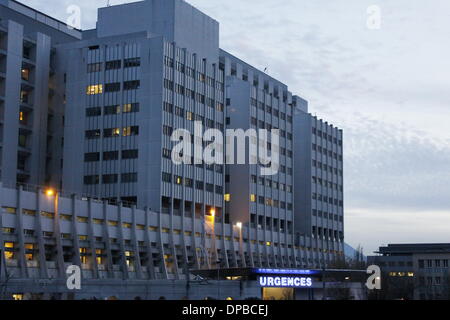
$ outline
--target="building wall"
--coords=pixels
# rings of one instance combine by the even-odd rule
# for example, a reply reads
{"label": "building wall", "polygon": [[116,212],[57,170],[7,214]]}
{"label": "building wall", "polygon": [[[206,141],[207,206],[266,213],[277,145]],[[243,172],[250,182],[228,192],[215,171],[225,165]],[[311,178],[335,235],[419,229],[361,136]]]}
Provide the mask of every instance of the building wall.
{"label": "building wall", "polygon": [[343,131],[326,122],[308,113],[304,99],[296,97],[294,101],[297,105],[294,117],[294,136],[295,146],[294,150],[295,166],[295,184],[294,189],[295,209],[295,231],[297,238],[305,235],[314,239],[315,245],[324,248],[317,258],[323,263],[331,263],[334,255],[343,252],[344,236],[344,210],[343,187]]}
{"label": "building wall", "polygon": [[1,181],[13,186],[17,183],[23,183],[35,185],[51,184],[59,187],[61,176],[60,170],[61,154],[61,135],[63,107],[62,98],[64,93],[60,82],[55,81],[56,75],[54,68],[54,44],[63,42],[74,41],[80,38],[79,31],[68,29],[66,25],[14,1],[2,1],[0,15],[0,102],[2,147],[1,152]]}

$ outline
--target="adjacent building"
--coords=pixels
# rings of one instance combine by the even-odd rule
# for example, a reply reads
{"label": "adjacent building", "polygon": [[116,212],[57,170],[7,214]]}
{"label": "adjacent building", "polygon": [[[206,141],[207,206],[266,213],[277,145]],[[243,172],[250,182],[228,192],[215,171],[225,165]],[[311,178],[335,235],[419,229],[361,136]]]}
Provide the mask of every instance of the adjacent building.
{"label": "adjacent building", "polygon": [[27,184],[60,186],[62,154],[61,150],[63,119],[64,91],[61,85],[61,74],[57,73],[55,68],[57,61],[55,46],[59,44],[76,41],[81,38],[81,33],[76,30],[70,29],[64,24],[33,9],[11,0],[0,0],[0,138],[1,142],[0,161],[1,179],[5,185]]}
{"label": "adjacent building", "polygon": [[295,234],[298,242],[304,237],[310,237],[313,242],[313,246],[320,249],[307,264],[313,263],[316,259],[322,264],[328,264],[343,250],[344,242],[344,193],[343,170],[343,131],[329,123],[308,113],[308,102],[296,95],[293,100],[295,105],[294,120],[294,180]]}
{"label": "adjacent building", "polygon": [[450,255],[450,244],[389,244],[388,246],[380,247],[377,252],[378,256],[368,256],[368,263],[374,265],[378,265],[382,271],[386,281],[382,281],[389,287],[383,289],[390,291],[387,293],[397,295],[388,297],[394,299],[437,300],[448,300],[450,296],[450,271],[449,267]]}

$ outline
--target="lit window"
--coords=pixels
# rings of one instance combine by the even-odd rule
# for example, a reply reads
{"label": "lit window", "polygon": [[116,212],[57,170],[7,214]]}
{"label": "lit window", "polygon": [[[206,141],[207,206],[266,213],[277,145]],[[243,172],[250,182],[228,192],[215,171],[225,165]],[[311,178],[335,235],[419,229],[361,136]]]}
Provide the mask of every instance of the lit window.
{"label": "lit window", "polygon": [[21,71],[21,75],[22,79],[27,81],[29,80],[30,70],[25,68],[24,67]]}
{"label": "lit window", "polygon": [[256,195],[255,194],[251,194],[250,197],[250,201],[252,202],[256,202]]}
{"label": "lit window", "polygon": [[225,202],[230,202],[231,200],[231,195],[229,194],[225,194],[224,197]]}
{"label": "lit window", "polygon": [[103,85],[99,84],[101,85],[92,85],[87,87],[87,94],[90,95],[94,95],[103,93]]}
{"label": "lit window", "polygon": [[270,242],[266,242],[266,246],[271,246],[273,244]]}
{"label": "lit window", "polygon": [[6,260],[10,260],[14,259],[14,242],[6,242],[4,243],[5,253],[5,258]]}
{"label": "lit window", "polygon": [[13,294],[12,296],[13,300],[20,301],[18,300],[23,300],[23,294]]}

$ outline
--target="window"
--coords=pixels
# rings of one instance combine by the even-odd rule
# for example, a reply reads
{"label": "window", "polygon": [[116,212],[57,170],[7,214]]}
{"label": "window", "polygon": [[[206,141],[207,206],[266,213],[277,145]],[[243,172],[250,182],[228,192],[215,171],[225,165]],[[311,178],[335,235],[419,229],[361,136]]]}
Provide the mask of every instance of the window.
{"label": "window", "polygon": [[88,139],[95,139],[100,138],[100,130],[87,130],[85,133],[85,137]]}
{"label": "window", "polygon": [[108,129],[104,129],[103,136],[106,138],[115,137],[120,136],[120,128],[110,128]]}
{"label": "window", "polygon": [[107,83],[109,84],[105,84],[105,92],[115,92],[120,91],[120,83]]}
{"label": "window", "polygon": [[85,92],[89,95],[94,95],[103,93],[103,85],[99,84],[100,85],[93,85],[87,86],[87,91]]}
{"label": "window", "polygon": [[171,183],[172,179],[172,178],[171,174],[163,172],[162,175],[162,181],[164,182]]}
{"label": "window", "polygon": [[250,197],[250,201],[252,202],[256,202],[256,195],[255,194],[251,194]]}
{"label": "window", "polygon": [[117,151],[109,151],[107,152],[103,152],[103,160],[105,161],[118,160],[119,154],[119,152]]}
{"label": "window", "polygon": [[137,58],[133,58],[125,59],[124,62],[124,68],[137,67],[139,67],[141,63],[140,58],[141,57],[135,57]]}
{"label": "window", "polygon": [[89,176],[84,176],[84,184],[87,185],[94,185],[99,184],[99,175],[91,175]]}
{"label": "window", "polygon": [[86,111],[86,117],[90,117],[99,116],[101,115],[101,107],[90,107],[92,108],[87,108]]}
{"label": "window", "polygon": [[107,175],[103,175],[102,180],[104,184],[113,184],[118,182],[118,175],[116,174],[109,174]]}
{"label": "window", "polygon": [[102,70],[102,63],[92,63],[87,65],[87,71],[88,73],[99,72]]}
{"label": "window", "polygon": [[124,90],[135,90],[140,88],[140,81],[138,80],[134,80],[132,81],[128,81],[124,82]]}
{"label": "window", "polygon": [[96,152],[98,153],[85,153],[84,161],[87,162],[96,162],[100,160],[100,153]]}
{"label": "window", "polygon": [[105,69],[108,70],[120,69],[121,67],[121,60],[116,60],[112,61],[107,61],[105,65]]}
{"label": "window", "polygon": [[120,106],[118,105],[114,105],[110,106],[105,106],[104,109],[104,114],[106,115],[110,115],[119,114],[120,112]]}
{"label": "window", "polygon": [[139,103],[131,103],[129,104],[124,104],[123,107],[123,113],[130,113],[139,112]]}
{"label": "window", "polygon": [[230,202],[231,200],[231,195],[229,194],[225,194],[224,197],[224,201],[226,202]]}
{"label": "window", "polygon": [[174,178],[175,184],[180,185],[184,184],[183,183],[183,178],[179,176],[174,176]]}
{"label": "window", "polygon": [[123,136],[134,136],[139,134],[139,127],[137,126],[130,126],[132,127],[127,127],[123,128]]}
{"label": "window", "polygon": [[122,153],[122,159],[134,159],[138,158],[138,150],[136,149],[132,150],[123,150]]}
{"label": "window", "polygon": [[22,68],[21,73],[21,78],[26,81],[30,80],[29,79],[30,74],[30,70],[27,68]]}
{"label": "window", "polygon": [[121,182],[124,183],[130,183],[137,182],[138,178],[138,177],[137,173],[125,173],[121,175]]}

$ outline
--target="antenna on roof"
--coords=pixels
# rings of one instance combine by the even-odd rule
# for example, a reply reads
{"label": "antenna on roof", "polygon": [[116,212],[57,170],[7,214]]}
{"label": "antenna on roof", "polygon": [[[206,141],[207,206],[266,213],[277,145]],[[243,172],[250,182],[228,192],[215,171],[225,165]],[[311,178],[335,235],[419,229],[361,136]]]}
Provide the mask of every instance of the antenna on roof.
{"label": "antenna on roof", "polygon": [[267,73],[268,69],[268,68],[267,66],[264,70],[264,73]]}

